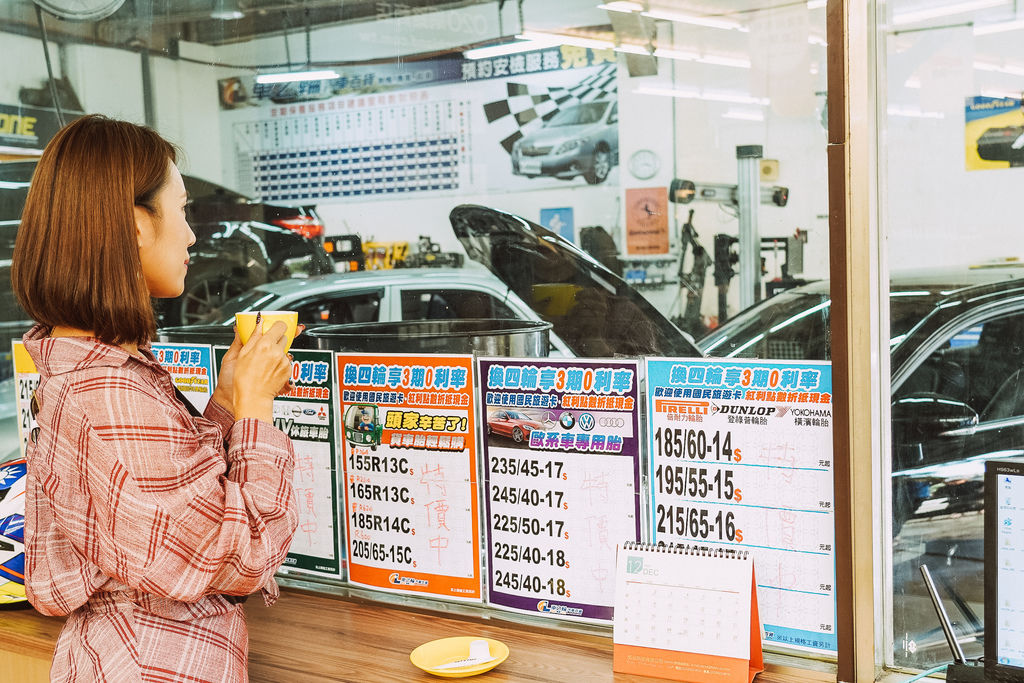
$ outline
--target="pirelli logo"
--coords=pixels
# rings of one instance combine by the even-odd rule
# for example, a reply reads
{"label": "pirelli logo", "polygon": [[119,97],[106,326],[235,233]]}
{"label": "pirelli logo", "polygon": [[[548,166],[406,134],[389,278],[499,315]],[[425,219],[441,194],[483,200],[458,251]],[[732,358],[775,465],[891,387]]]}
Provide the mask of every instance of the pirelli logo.
{"label": "pirelli logo", "polygon": [[671,414],[708,415],[711,403],[704,401],[693,401],[666,399],[655,399],[654,404],[655,412]]}

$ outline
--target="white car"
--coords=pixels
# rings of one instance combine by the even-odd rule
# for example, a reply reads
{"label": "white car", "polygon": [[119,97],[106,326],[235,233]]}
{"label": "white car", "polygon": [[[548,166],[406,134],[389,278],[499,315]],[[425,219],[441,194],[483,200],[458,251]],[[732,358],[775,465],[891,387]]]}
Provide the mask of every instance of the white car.
{"label": "white car", "polygon": [[677,328],[628,284],[571,243],[520,217],[485,207],[465,205],[454,208],[450,217],[454,231],[471,260],[462,268],[427,268],[362,271],[265,283],[225,303],[203,322],[230,327],[236,312],[264,309],[297,310],[300,324],[313,325],[478,318],[544,321],[551,323],[551,355],[608,358],[616,355],[701,356],[691,339]]}

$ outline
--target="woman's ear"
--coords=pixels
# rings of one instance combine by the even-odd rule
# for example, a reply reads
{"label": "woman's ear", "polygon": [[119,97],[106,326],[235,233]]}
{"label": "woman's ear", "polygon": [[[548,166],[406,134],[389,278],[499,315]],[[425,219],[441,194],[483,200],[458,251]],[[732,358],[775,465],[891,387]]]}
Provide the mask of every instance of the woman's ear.
{"label": "woman's ear", "polygon": [[152,240],[153,228],[152,217],[148,210],[136,204],[133,208],[138,245],[141,249],[146,244]]}

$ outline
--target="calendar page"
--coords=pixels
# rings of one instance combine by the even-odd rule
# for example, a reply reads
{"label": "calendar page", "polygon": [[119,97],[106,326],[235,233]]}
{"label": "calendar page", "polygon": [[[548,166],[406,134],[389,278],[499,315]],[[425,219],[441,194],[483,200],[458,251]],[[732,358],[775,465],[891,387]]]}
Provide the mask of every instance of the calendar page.
{"label": "calendar page", "polygon": [[745,553],[730,553],[694,546],[652,546],[627,544],[618,551],[614,628],[614,643],[620,644],[742,659],[746,659],[750,651],[751,619],[752,561]]}

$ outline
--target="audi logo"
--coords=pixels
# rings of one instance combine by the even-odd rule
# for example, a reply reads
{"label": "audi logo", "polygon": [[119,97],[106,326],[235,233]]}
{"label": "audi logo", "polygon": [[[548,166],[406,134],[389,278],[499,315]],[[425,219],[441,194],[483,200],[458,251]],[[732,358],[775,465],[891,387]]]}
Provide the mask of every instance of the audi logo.
{"label": "audi logo", "polygon": [[625,427],[625,421],[623,418],[611,417],[602,417],[597,420],[598,425],[604,427]]}

